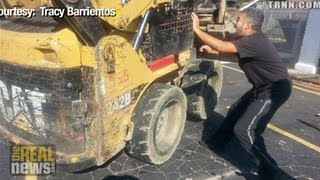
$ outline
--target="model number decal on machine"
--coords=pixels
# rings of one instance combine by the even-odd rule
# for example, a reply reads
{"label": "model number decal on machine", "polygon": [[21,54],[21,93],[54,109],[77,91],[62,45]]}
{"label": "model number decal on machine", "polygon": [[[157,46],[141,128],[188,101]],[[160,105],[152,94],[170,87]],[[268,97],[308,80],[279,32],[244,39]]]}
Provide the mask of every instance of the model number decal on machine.
{"label": "model number decal on machine", "polygon": [[129,92],[126,93],[116,98],[115,101],[111,102],[108,103],[108,108],[109,112],[111,112],[115,111],[120,110],[130,105],[131,101],[131,93]]}

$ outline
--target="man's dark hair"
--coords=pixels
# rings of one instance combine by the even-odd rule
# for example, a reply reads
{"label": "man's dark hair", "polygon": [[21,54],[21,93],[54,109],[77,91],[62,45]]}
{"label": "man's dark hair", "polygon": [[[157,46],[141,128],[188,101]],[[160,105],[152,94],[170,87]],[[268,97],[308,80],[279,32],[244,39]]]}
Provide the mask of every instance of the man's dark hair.
{"label": "man's dark hair", "polygon": [[246,19],[253,24],[252,25],[252,26],[254,30],[259,31],[260,31],[264,20],[264,16],[263,11],[257,8],[252,7],[248,7],[250,8],[247,8],[240,12],[246,14]]}

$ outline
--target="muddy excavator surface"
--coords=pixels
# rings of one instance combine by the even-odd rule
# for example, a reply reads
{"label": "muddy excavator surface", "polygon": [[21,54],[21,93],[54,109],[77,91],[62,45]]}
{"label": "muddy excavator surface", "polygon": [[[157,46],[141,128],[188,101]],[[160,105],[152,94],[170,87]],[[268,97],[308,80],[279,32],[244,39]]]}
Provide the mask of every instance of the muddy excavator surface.
{"label": "muddy excavator surface", "polygon": [[171,157],[180,141],[187,115],[200,119],[207,119],[213,111],[221,91],[223,71],[220,63],[211,59],[200,59],[196,50],[192,26],[191,13],[197,11],[203,29],[209,32],[217,33],[224,37],[232,33],[231,22],[237,8],[234,2],[223,1],[161,0],[156,1],[136,0],[93,1],[89,0],[20,0],[1,0],[0,6],[4,13],[0,18],[0,128],[1,138],[10,143],[13,147],[22,146],[50,145],[54,147],[57,167],[65,171],[77,171],[103,164],[124,149],[131,156],[151,164],[162,164]]}

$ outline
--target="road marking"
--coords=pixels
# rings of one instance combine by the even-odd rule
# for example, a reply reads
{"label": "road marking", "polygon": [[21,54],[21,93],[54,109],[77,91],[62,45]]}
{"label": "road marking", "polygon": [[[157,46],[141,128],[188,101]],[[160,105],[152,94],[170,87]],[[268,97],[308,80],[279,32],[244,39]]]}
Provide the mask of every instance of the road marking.
{"label": "road marking", "polygon": [[227,66],[223,65],[221,65],[225,68],[230,69],[244,74],[245,73],[241,70]]}
{"label": "road marking", "polygon": [[[313,91],[302,88],[294,85],[293,84],[293,88],[306,92],[320,96],[320,93],[318,92]],[[228,66],[222,65],[223,67],[237,72],[242,73],[244,74],[245,73],[241,70],[234,68]]]}
{"label": "road marking", "polygon": [[268,124],[267,127],[283,135],[300,143],[320,153],[320,147],[317,146],[304,140],[304,139],[298,137],[279,128],[271,124]]}
{"label": "road marking", "polygon": [[[271,124],[268,124],[267,126],[268,128],[273,130],[274,131],[291,139],[308,147],[309,148],[314,150],[320,153],[320,147],[317,146],[307,141],[281,129]],[[320,95],[320,93],[319,93],[295,86],[293,86],[294,88],[307,92],[318,95]],[[243,71],[238,69],[223,65],[223,67],[237,72],[244,73]]]}
{"label": "road marking", "polygon": [[309,90],[299,87],[294,85],[293,87],[302,91],[303,91],[313,94],[320,96],[320,93]]}

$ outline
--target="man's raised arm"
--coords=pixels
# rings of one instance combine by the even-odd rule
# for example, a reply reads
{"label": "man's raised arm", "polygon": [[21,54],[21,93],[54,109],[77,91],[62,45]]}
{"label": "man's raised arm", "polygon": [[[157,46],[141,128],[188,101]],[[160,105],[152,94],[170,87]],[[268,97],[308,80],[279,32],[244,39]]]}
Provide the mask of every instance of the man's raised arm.
{"label": "man's raised arm", "polygon": [[198,16],[194,13],[192,13],[191,18],[192,16],[193,24],[193,29],[195,33],[204,43],[205,44],[209,46],[214,50],[218,51],[220,53],[237,53],[237,50],[235,46],[230,42],[220,40],[208,34],[200,29],[199,20]]}

